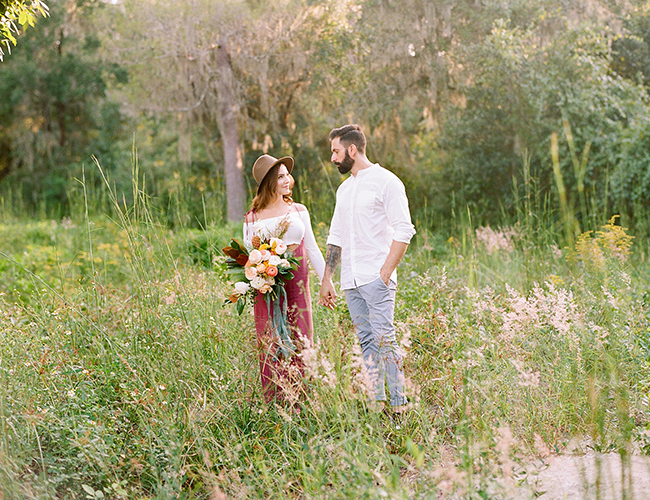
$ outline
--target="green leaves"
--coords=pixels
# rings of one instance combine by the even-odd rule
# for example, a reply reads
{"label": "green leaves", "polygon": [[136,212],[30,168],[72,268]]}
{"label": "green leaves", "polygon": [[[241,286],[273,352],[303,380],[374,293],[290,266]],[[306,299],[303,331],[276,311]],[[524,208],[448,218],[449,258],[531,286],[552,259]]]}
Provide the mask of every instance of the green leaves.
{"label": "green leaves", "polygon": [[0,61],[4,61],[4,52],[2,48],[3,44],[10,51],[9,41],[15,46],[18,43],[16,37],[19,33],[16,23],[20,24],[23,29],[28,25],[33,27],[35,23],[37,15],[47,16],[49,13],[49,9],[46,3],[42,0],[3,0],[0,4]]}
{"label": "green leaves", "polygon": [[241,297],[237,302],[236,304],[236,308],[239,315],[241,315],[244,309],[246,302],[246,301],[245,297]]}
{"label": "green leaves", "polygon": [[561,196],[556,186],[549,141],[553,133],[558,134],[557,165],[565,174],[566,210],[574,211],[577,220],[586,221],[594,213],[621,199],[608,200],[606,184],[612,181],[611,170],[621,152],[626,130],[644,121],[650,110],[645,92],[639,85],[612,72],[610,55],[607,50],[608,30],[588,23],[573,28],[558,23],[551,34],[545,32],[553,17],[561,16],[559,12],[536,20],[532,19],[525,25],[502,20],[496,22],[489,36],[465,48],[464,65],[474,68],[472,78],[461,88],[467,100],[448,121],[443,130],[439,148],[449,155],[444,172],[445,190],[464,206],[466,202],[478,218],[500,217],[504,207],[513,208],[521,194],[516,188],[525,184],[522,164],[528,155],[530,171],[538,184],[540,198],[551,195],[557,207]]}

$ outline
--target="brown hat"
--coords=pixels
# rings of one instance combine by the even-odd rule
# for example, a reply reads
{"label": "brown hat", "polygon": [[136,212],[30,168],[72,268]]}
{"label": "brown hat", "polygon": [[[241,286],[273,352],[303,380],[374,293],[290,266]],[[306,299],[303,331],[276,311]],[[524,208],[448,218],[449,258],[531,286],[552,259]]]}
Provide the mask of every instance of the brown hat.
{"label": "brown hat", "polygon": [[252,168],[253,176],[259,186],[269,170],[278,164],[281,163],[286,166],[289,173],[292,171],[294,164],[293,158],[288,156],[277,159],[265,153],[256,160]]}

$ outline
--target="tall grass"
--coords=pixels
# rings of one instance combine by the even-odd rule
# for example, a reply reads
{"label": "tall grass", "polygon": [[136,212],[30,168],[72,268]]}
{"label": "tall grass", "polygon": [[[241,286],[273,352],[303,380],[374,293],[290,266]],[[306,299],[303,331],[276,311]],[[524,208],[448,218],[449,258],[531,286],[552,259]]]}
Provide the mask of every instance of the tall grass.
{"label": "tall grass", "polygon": [[[0,214],[0,496],[8,499],[85,498],[438,498],[445,495],[467,498],[533,498],[540,493],[529,476],[533,457],[564,449],[576,436],[600,451],[615,450],[626,458],[637,447],[647,449],[650,330],[646,264],[634,253],[638,243],[613,221],[603,220],[599,232],[583,233],[569,246],[540,199],[533,207],[534,193],[522,200],[522,215],[516,228],[474,228],[470,214],[459,216],[452,234],[430,234],[423,224],[400,268],[396,316],[399,338],[405,349],[411,411],[398,422],[368,404],[354,332],[344,303],[334,311],[314,307],[316,347],[307,353],[307,392],[296,414],[281,406],[265,404],[261,395],[250,310],[239,316],[222,302],[229,293],[218,250],[242,229],[239,225],[216,226],[206,217],[199,232],[179,223],[169,230],[169,215],[146,196],[141,177],[135,165],[132,202],[121,200],[106,178],[103,193],[92,193],[83,177],[71,217],[55,221],[26,219]],[[322,245],[328,228],[321,224],[315,229]]]}

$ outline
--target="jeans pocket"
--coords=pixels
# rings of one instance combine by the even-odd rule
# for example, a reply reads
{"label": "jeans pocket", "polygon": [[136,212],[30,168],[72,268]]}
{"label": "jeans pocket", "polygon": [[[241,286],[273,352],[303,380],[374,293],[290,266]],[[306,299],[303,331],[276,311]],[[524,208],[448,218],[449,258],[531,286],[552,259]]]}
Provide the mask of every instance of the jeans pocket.
{"label": "jeans pocket", "polygon": [[379,284],[378,286],[382,289],[391,291],[395,291],[397,286],[395,282],[391,279],[390,279],[388,284],[385,283],[381,277],[377,278]]}
{"label": "jeans pocket", "polygon": [[383,287],[384,289],[388,289],[389,287],[390,286],[386,284],[381,277],[378,277],[376,281],[378,283],[379,287]]}

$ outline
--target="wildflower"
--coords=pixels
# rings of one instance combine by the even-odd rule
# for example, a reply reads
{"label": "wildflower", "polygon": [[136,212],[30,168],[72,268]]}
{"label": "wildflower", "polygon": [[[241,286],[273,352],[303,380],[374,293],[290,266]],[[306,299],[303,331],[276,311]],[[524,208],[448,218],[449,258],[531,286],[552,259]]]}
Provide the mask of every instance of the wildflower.
{"label": "wildflower", "polygon": [[514,250],[514,245],[513,240],[519,236],[517,230],[511,227],[496,231],[488,226],[484,227],[480,227],[476,229],[476,239],[485,246],[487,253],[490,255],[500,250],[510,253]]}
{"label": "wildflower", "polygon": [[518,372],[519,384],[522,387],[531,387],[535,388],[539,387],[540,379],[541,374],[539,370],[535,371],[530,370],[526,370],[522,361],[514,359],[509,360]]}
{"label": "wildflower", "polygon": [[173,290],[169,295],[164,298],[164,301],[166,305],[171,305],[175,303],[176,301],[176,294]]}
{"label": "wildflower", "polygon": [[358,388],[370,398],[374,397],[375,384],[378,377],[378,369],[370,356],[367,360],[363,359],[360,346],[355,344],[352,350],[352,365],[359,370],[358,371],[354,379]]}
{"label": "wildflower", "polygon": [[308,347],[303,349],[299,355],[303,361],[305,370],[308,378],[313,379],[317,378],[319,366],[318,361],[318,350],[314,347]]}

